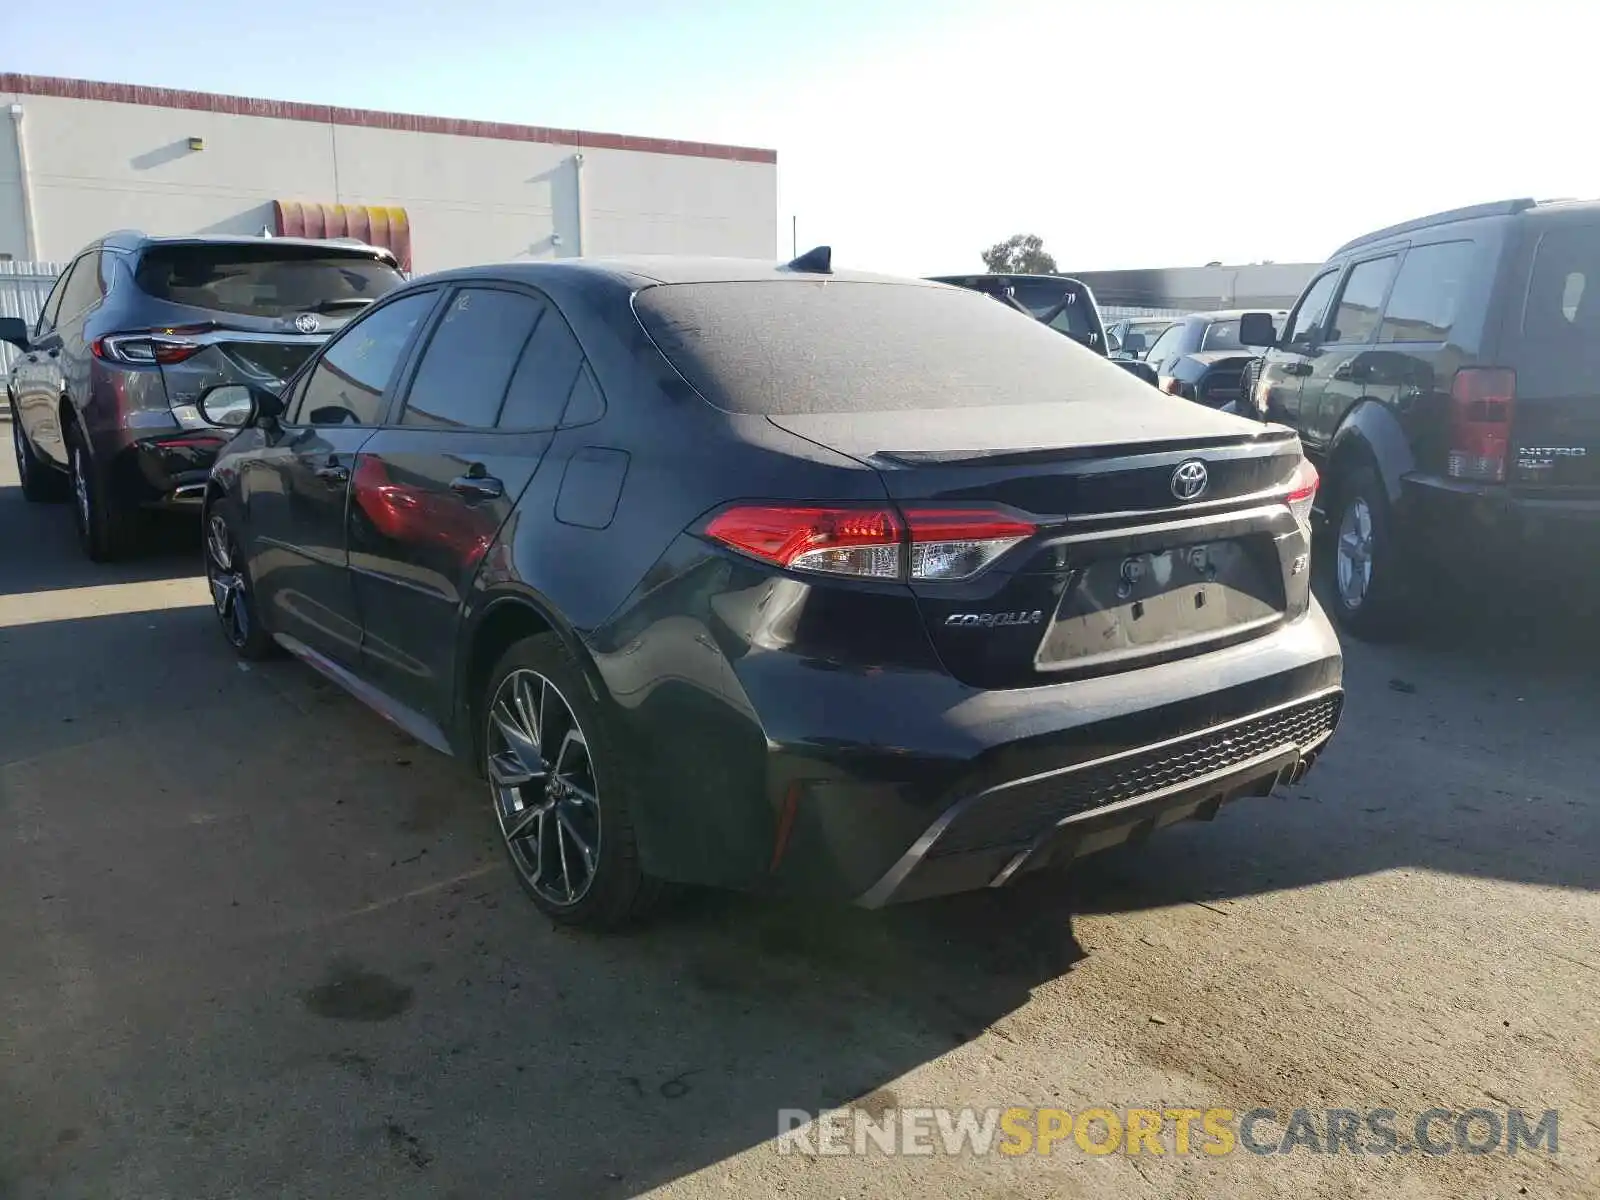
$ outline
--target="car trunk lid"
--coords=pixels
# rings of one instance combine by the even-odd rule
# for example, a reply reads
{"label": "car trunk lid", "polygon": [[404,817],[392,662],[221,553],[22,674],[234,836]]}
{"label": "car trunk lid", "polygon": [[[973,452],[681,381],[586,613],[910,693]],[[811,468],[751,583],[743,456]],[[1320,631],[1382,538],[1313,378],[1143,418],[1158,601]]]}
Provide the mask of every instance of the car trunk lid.
{"label": "car trunk lid", "polygon": [[1027,686],[1077,674],[1107,673],[1265,633],[1307,605],[1304,535],[1282,500],[1302,457],[1298,441],[1289,430],[1250,424],[1195,406],[1157,400],[1158,409],[1068,403],[884,414],[793,414],[768,417],[776,426],[872,465],[913,531],[920,513],[991,509],[1029,523],[1035,531],[988,569],[964,581],[910,581],[929,636],[954,676],[981,687]]}

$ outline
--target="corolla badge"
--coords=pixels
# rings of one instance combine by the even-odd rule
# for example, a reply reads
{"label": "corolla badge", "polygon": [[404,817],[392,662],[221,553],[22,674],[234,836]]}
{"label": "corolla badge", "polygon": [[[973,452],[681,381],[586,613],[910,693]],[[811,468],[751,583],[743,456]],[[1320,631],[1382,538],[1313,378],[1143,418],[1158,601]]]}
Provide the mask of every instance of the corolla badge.
{"label": "corolla badge", "polygon": [[294,319],[294,326],[296,330],[304,334],[315,333],[320,327],[320,320],[314,313],[302,313]]}
{"label": "corolla badge", "polygon": [[1173,495],[1179,500],[1188,501],[1199,498],[1206,490],[1209,480],[1207,466],[1199,459],[1190,459],[1179,464],[1171,476],[1170,487]]}

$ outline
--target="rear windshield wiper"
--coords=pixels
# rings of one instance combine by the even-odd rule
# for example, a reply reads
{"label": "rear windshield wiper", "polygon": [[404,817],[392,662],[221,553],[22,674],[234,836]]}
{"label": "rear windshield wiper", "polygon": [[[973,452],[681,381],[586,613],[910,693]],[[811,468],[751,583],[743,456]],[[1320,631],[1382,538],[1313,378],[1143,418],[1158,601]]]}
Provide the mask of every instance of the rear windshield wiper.
{"label": "rear windshield wiper", "polygon": [[371,298],[350,297],[346,298],[324,300],[307,311],[319,313],[328,313],[343,308],[371,306],[375,301]]}

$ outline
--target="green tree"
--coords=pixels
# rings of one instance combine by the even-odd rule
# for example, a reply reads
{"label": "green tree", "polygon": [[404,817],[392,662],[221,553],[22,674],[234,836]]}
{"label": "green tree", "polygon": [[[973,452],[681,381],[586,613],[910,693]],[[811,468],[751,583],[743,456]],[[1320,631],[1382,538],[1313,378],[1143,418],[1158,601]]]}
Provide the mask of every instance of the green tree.
{"label": "green tree", "polygon": [[1058,269],[1055,260],[1043,247],[1042,238],[1033,234],[1018,234],[983,251],[982,258],[988,270],[993,273],[1004,274],[1055,274]]}

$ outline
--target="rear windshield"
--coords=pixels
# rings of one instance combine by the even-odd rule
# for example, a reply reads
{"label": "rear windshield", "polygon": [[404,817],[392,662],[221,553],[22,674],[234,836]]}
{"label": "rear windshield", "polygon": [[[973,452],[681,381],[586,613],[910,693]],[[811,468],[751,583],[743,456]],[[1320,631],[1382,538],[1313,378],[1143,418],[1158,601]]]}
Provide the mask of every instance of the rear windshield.
{"label": "rear windshield", "polygon": [[1539,240],[1522,317],[1519,353],[1515,357],[1519,392],[1532,396],[1600,395],[1600,225],[1571,225],[1551,229]]}
{"label": "rear windshield", "polygon": [[710,402],[729,411],[765,415],[984,407],[1143,393],[1148,388],[1105,359],[995,300],[974,292],[914,284],[784,281],[660,285],[637,292],[634,306],[643,325],[679,372]]}
{"label": "rear windshield", "polygon": [[134,276],[140,289],[152,297],[179,304],[235,314],[272,317],[308,312],[350,312],[381,297],[404,281],[397,269],[368,257],[342,254],[314,247],[275,246],[268,240],[259,246],[221,245],[180,245],[151,247],[142,254]]}

